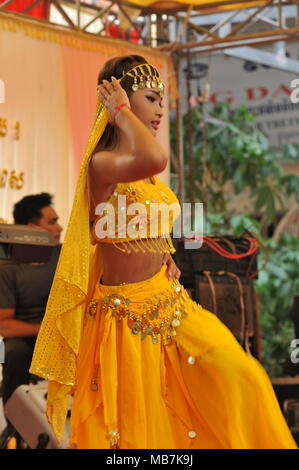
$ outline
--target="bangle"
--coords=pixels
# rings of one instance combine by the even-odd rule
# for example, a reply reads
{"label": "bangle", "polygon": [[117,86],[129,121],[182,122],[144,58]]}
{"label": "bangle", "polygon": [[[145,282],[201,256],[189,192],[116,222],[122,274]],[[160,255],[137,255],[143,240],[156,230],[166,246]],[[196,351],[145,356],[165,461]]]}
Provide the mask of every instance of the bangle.
{"label": "bangle", "polygon": [[123,106],[124,107],[128,107],[126,108],[131,109],[129,105],[127,103],[123,103],[117,106],[115,106],[114,111],[115,109],[114,117],[113,119],[115,125],[115,119],[117,114]]}
{"label": "bangle", "polygon": [[116,105],[114,109],[116,110],[120,110],[122,107],[126,106],[130,109],[129,105],[127,103],[123,103],[117,106]]}

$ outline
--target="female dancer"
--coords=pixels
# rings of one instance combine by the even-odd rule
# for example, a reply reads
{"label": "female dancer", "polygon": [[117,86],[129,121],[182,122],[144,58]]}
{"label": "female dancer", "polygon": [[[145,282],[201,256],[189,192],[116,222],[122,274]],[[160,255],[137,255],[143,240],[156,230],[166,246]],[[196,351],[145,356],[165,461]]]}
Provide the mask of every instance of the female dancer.
{"label": "female dancer", "polygon": [[[169,233],[179,213],[174,208],[172,222],[162,220],[149,206],[159,202],[177,208],[178,202],[173,192],[155,175],[166,167],[168,156],[155,138],[156,131],[162,116],[164,85],[156,68],[139,56],[124,56],[107,61],[99,77],[97,112],[81,169],[71,216],[44,318],[35,349],[31,372],[49,380],[47,416],[57,436],[61,440],[70,395],[73,395],[69,448],[211,448],[215,449],[258,448],[297,448],[281,412],[268,376],[257,360],[244,351],[232,334],[216,316],[192,300],[177,279],[168,279],[162,257],[174,252]],[[125,207],[120,200],[125,195],[127,204],[140,203],[145,210],[128,222],[122,218]],[[128,216],[137,212],[128,210]]]}

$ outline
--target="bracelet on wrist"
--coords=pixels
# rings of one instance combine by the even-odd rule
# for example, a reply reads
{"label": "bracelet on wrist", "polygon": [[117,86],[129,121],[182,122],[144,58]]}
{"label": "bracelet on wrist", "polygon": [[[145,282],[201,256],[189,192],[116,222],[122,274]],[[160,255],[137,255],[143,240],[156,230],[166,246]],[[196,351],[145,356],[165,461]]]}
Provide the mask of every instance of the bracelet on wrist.
{"label": "bracelet on wrist", "polygon": [[113,119],[114,125],[116,121],[115,122],[116,116],[121,109],[121,108],[126,107],[129,109],[131,109],[129,105],[127,103],[123,103],[117,106],[115,106],[114,111],[115,111],[114,114]]}

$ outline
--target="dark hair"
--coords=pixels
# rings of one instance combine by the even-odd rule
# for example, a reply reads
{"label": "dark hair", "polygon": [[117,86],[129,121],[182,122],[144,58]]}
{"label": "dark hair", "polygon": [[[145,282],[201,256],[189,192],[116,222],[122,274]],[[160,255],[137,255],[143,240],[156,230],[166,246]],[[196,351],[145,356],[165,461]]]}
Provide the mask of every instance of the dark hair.
{"label": "dark hair", "polygon": [[[98,85],[100,85],[104,79],[110,81],[112,76],[118,79],[122,78],[124,74],[137,65],[141,64],[148,63],[146,59],[139,55],[130,55],[128,56],[124,56],[116,57],[107,61],[98,76]],[[101,138],[97,144],[93,153],[106,149],[112,150],[115,146],[117,142],[117,129],[108,123],[106,128]],[[132,92],[132,86],[135,80],[131,77],[127,76],[121,81],[121,85],[127,93],[130,99]]]}
{"label": "dark hair", "polygon": [[29,222],[34,223],[38,221],[42,216],[40,210],[44,207],[51,205],[53,196],[47,193],[39,193],[41,194],[27,196],[22,199],[14,205],[13,214],[15,224],[27,225]]}

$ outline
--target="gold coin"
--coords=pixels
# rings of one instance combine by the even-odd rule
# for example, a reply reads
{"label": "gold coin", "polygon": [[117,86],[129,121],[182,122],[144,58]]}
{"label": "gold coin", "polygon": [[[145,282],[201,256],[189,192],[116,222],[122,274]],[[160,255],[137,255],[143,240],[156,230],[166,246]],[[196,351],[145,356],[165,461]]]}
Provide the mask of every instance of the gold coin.
{"label": "gold coin", "polygon": [[147,88],[151,88],[151,81],[149,80],[146,81],[146,86]]}
{"label": "gold coin", "polygon": [[151,83],[152,88],[156,88],[157,87],[157,83],[154,79]]}
{"label": "gold coin", "polygon": [[135,91],[137,91],[139,87],[138,88],[138,84],[133,84],[132,86],[132,90]]}

